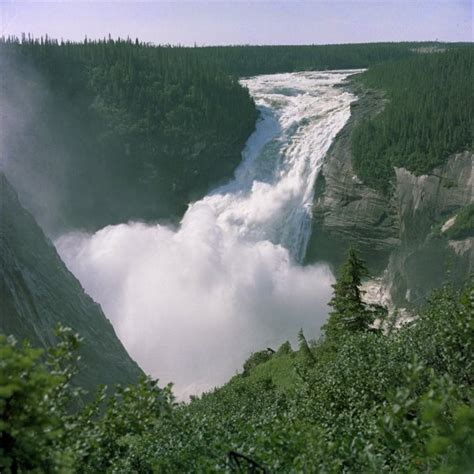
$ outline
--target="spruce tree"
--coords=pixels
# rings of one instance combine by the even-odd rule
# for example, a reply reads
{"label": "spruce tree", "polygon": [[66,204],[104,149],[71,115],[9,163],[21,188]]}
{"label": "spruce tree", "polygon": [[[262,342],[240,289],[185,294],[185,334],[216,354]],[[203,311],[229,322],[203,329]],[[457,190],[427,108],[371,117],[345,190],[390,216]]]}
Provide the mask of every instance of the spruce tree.
{"label": "spruce tree", "polygon": [[362,300],[362,292],[360,289],[362,278],[368,276],[368,271],[363,261],[358,256],[355,250],[351,248],[348,253],[347,259],[340,268],[338,277],[336,281],[332,286],[334,290],[333,296],[329,303],[333,310],[324,328],[327,336],[330,337],[336,336],[343,331],[359,331],[368,329],[374,318],[374,312]]}

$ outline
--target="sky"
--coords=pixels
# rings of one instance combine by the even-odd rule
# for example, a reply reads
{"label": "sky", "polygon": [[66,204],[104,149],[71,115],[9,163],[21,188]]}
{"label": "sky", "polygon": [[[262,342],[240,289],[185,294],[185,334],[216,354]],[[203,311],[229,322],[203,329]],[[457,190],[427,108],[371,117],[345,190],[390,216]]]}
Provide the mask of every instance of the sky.
{"label": "sky", "polygon": [[81,40],[86,36],[90,38],[102,38],[106,36],[138,38],[142,41],[158,44],[206,45],[227,44],[318,44],[355,42],[436,40],[445,41],[472,41],[473,8],[471,0],[314,0],[310,1],[288,0],[203,0],[95,1],[59,0],[53,1],[17,0],[0,0],[0,26],[2,35],[29,33],[38,36],[48,34],[51,38]]}

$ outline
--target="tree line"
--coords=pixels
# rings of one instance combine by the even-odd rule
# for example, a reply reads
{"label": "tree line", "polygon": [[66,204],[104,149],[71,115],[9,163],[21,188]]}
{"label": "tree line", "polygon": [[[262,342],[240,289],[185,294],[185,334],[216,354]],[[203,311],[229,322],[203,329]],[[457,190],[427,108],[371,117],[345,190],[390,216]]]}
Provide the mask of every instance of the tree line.
{"label": "tree line", "polygon": [[358,82],[364,87],[385,91],[388,102],[381,114],[366,120],[357,126],[352,135],[353,164],[357,175],[367,184],[386,193],[390,191],[394,173],[394,167],[403,167],[418,175],[429,172],[435,167],[443,164],[450,155],[457,152],[473,149],[474,124],[473,119],[473,96],[474,70],[473,66],[474,48],[465,47],[428,54],[420,54],[398,61],[391,61],[372,67],[358,78]]}
{"label": "tree line", "polygon": [[[155,219],[182,215],[190,201],[208,191],[209,187],[230,176],[240,160],[241,152],[248,137],[254,129],[257,113],[254,103],[247,90],[233,77],[198,59],[188,50],[177,48],[153,48],[129,41],[86,41],[82,43],[60,43],[48,39],[44,41],[7,39],[0,43],[3,66],[2,89],[5,96],[15,101],[12,108],[29,120],[28,138],[18,126],[5,138],[11,166],[20,174],[35,173],[34,179],[57,195],[60,208],[56,222],[60,226],[93,228],[134,218]],[[24,104],[23,96],[29,96],[28,103]]]}

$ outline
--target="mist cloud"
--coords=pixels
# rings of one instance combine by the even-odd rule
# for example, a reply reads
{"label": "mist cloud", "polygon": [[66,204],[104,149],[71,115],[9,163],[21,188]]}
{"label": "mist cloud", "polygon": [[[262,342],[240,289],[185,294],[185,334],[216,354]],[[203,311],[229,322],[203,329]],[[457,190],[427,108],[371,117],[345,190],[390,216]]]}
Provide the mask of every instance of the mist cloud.
{"label": "mist cloud", "polygon": [[251,352],[271,346],[275,348],[287,339],[294,339],[300,326],[309,335],[316,336],[326,316],[333,276],[326,266],[302,267],[293,265],[285,248],[266,241],[246,243],[223,234],[211,207],[197,204],[186,216],[181,228],[176,232],[160,225],[152,226],[136,223],[107,227],[92,235],[76,233],[64,236],[56,242],[57,248],[68,266],[84,285],[86,291],[100,303],[130,354],[146,372],[166,383],[173,380],[178,396],[198,393],[223,383],[238,370]]}
{"label": "mist cloud", "polygon": [[261,110],[261,118],[244,151],[244,160],[236,171],[235,179],[190,206],[178,229],[157,225],[131,223],[107,227],[93,234],[75,233],[64,235],[55,242],[63,259],[91,296],[100,303],[127,349],[145,371],[165,383],[173,381],[179,397],[206,391],[228,380],[242,365],[251,352],[271,347],[275,349],[286,340],[293,340],[301,327],[309,337],[316,337],[327,315],[333,277],[326,265],[303,267],[295,263],[303,252],[312,227],[310,212],[317,172],[332,141],[349,117],[352,95],[334,86],[344,80],[351,72],[338,72],[282,74],[252,78],[245,81]]}

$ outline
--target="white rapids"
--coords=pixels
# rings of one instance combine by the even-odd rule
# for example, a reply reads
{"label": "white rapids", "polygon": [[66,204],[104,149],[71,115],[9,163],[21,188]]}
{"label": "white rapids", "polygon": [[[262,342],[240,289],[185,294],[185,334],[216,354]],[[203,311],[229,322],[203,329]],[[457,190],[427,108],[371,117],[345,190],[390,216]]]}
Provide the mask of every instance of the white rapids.
{"label": "white rapids", "polygon": [[356,70],[278,74],[254,77],[240,81],[249,89],[261,113],[256,129],[248,141],[234,179],[190,205],[178,229],[132,222],[105,228],[93,234],[73,233],[62,236],[55,243],[60,255],[90,295],[100,303],[128,351],[145,371],[165,383],[173,381],[179,398],[204,391],[224,382],[238,370],[251,352],[292,340],[301,327],[310,336],[316,336],[326,316],[333,277],[327,266],[319,265],[303,267],[298,264],[304,257],[311,230],[311,210],[315,181],[323,159],[336,135],[349,118],[353,95],[336,86]]}
{"label": "white rapids", "polygon": [[330,72],[281,74],[261,76],[241,81],[250,91],[261,113],[261,119],[257,124],[257,129],[246,145],[243,164],[237,169],[235,180],[215,191],[201,201],[210,205],[216,210],[219,224],[228,231],[235,233],[248,240],[257,241],[267,240],[285,246],[296,261],[301,261],[304,257],[311,230],[310,222],[315,180],[325,155],[336,135],[350,116],[349,104],[354,98],[351,94],[334,87],[348,76],[347,70]]}

